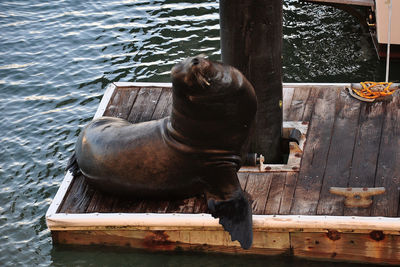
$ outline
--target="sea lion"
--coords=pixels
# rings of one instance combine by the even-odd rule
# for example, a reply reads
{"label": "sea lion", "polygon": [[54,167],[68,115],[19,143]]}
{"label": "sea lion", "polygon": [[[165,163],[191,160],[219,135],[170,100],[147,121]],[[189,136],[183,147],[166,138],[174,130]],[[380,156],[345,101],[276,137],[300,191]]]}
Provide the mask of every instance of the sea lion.
{"label": "sea lion", "polygon": [[110,193],[132,198],[149,199],[160,199],[183,198],[204,194],[211,213],[230,234],[232,241],[238,240],[243,248],[248,249],[252,243],[252,210],[247,196],[242,189],[236,174],[246,156],[250,135],[254,127],[257,102],[253,87],[238,70],[230,66],[211,61],[201,56],[188,58],[174,66],[171,71],[173,96],[172,111],[169,117],[158,120],[133,124],[123,119],[111,117],[103,117],[90,122],[80,134],[75,149],[75,170],[79,169],[90,183],[102,190]]}

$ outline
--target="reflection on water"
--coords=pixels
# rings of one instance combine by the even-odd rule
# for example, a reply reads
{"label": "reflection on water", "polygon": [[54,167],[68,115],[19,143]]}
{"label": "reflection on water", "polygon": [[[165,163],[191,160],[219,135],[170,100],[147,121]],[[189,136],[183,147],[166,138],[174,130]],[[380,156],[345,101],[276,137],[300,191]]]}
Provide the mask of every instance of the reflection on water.
{"label": "reflection on water", "polygon": [[[188,56],[203,53],[215,60],[220,58],[219,38],[218,5],[215,1],[142,0],[84,1],[69,0],[49,1],[30,0],[26,1],[0,1],[0,126],[2,137],[0,143],[0,234],[1,238],[0,261],[1,265],[49,265],[54,261],[54,265],[119,264],[135,263],[142,266],[155,264],[210,265],[215,261],[221,264],[262,264],[267,260],[246,259],[216,255],[196,255],[186,254],[172,255],[123,252],[115,250],[52,249],[51,238],[45,223],[45,213],[63,178],[63,168],[73,148],[79,129],[91,119],[107,84],[116,81],[142,81],[169,82],[169,69],[177,62]],[[377,60],[369,36],[362,34],[357,22],[345,13],[336,9],[288,0],[284,7],[284,82],[336,82],[374,80],[384,80],[384,63]],[[392,80],[399,80],[399,65],[392,64]],[[292,258],[281,258],[275,263],[290,266]]]}
{"label": "reflection on water", "polygon": [[219,267],[243,266],[260,267],[264,266],[273,267],[280,267],[284,266],[293,267],[352,267],[365,266],[365,264],[360,264],[337,262],[324,262],[303,260],[285,256],[269,256],[247,255],[232,255],[212,253],[207,254],[198,252],[159,252],[155,253],[121,248],[107,248],[99,246],[88,247],[68,246],[57,246],[51,251],[52,259],[52,265],[57,266],[64,266],[68,263],[74,266],[79,265],[84,265],[88,263],[101,263],[102,266],[116,266],[115,258],[119,258],[118,264],[124,266],[160,266],[173,267],[178,266],[191,267],[196,266]]}

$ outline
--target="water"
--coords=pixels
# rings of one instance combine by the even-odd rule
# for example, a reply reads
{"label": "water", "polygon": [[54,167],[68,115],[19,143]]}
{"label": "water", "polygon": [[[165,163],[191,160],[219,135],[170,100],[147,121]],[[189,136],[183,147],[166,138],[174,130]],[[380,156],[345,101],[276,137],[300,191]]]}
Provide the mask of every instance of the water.
{"label": "water", "polygon": [[[21,1],[4,1],[0,2],[0,125],[2,137],[0,143],[0,265],[93,265],[103,265],[174,266],[178,265],[189,266],[265,265],[266,260],[273,266],[291,266],[294,262],[293,258],[235,257],[219,255],[150,253],[107,248],[53,247],[45,221],[45,213],[63,178],[63,168],[71,152],[80,128],[90,120],[95,111],[107,84],[114,81],[144,81],[169,82],[169,71],[174,63],[188,56],[203,53],[215,60],[220,59],[218,12],[218,4],[213,1],[139,1],[117,0],[96,2],[71,0],[45,2],[37,0]],[[355,82],[367,80],[383,80],[385,63],[378,61],[369,36],[362,33],[356,21],[344,12],[332,8],[286,1],[284,24],[284,82]],[[399,64],[392,64],[391,80],[400,80]],[[295,260],[295,265],[322,266],[327,264]]]}

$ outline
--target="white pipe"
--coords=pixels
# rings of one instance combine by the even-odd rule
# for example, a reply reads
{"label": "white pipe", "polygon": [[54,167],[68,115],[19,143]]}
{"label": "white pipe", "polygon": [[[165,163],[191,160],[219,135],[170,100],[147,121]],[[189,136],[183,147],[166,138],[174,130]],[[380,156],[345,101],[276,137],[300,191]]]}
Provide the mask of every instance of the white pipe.
{"label": "white pipe", "polygon": [[385,82],[388,82],[389,78],[389,74],[390,56],[390,52],[391,34],[391,25],[392,7],[392,0],[388,0],[389,2],[389,17],[388,34],[388,39],[387,50],[386,67],[386,73]]}

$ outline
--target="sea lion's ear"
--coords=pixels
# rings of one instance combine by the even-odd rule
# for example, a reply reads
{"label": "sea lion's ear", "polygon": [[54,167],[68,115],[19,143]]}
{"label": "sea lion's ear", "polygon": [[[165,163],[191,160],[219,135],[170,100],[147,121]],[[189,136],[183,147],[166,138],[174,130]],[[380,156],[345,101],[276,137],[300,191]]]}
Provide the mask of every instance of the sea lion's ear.
{"label": "sea lion's ear", "polygon": [[252,223],[252,207],[247,194],[242,190],[237,176],[236,169],[228,164],[223,167],[224,163],[220,162],[219,168],[215,168],[209,173],[205,179],[206,186],[205,193],[209,210],[211,214],[214,218],[219,218],[219,222],[223,227],[225,231],[229,232],[232,241],[238,240],[242,248],[247,249],[251,247],[253,238]]}
{"label": "sea lion's ear", "polygon": [[207,201],[208,207],[211,213],[214,218],[219,218],[219,222],[223,227],[225,231],[229,232],[232,241],[238,240],[240,244],[243,249],[248,249],[251,247],[253,239],[252,222],[252,211],[251,206],[249,201],[242,190],[238,191],[233,198],[227,200],[223,200],[219,201],[214,199],[208,199]]}

